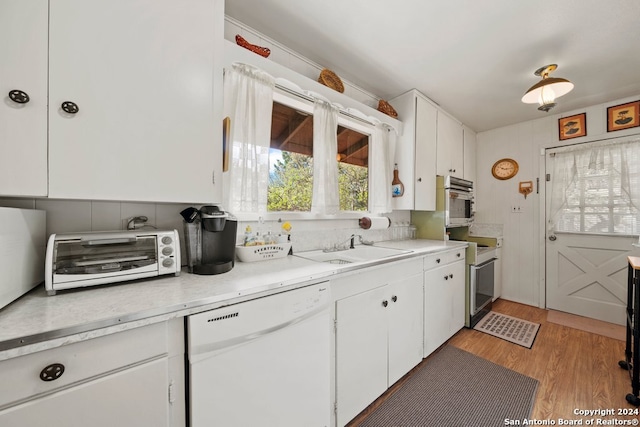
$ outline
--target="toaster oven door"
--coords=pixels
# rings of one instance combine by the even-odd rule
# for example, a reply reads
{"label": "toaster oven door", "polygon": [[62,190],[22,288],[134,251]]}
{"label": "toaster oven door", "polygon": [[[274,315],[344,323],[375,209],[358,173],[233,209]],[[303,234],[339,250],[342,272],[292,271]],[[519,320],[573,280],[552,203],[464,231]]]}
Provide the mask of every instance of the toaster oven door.
{"label": "toaster oven door", "polygon": [[158,258],[156,236],[132,236],[130,237],[65,240],[55,242],[53,271],[54,283],[63,283],[98,278],[104,278],[148,272],[156,272],[158,268]]}

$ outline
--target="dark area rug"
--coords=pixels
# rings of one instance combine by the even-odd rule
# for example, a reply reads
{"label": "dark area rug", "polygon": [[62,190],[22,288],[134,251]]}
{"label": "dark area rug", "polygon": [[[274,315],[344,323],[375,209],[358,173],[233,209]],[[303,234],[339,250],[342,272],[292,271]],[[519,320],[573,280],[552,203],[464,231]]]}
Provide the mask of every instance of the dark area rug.
{"label": "dark area rug", "polygon": [[530,416],[539,382],[534,379],[503,367],[452,346],[447,345],[426,360],[399,389],[358,426],[365,427],[415,427],[419,426],[432,427],[482,427],[505,426],[505,419],[522,421]]}

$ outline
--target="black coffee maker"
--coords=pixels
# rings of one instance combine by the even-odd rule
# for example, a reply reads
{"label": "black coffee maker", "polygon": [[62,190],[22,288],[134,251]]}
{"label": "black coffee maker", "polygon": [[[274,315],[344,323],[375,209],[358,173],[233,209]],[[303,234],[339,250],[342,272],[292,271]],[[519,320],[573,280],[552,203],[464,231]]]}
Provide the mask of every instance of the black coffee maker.
{"label": "black coffee maker", "polygon": [[229,271],[233,268],[235,259],[235,250],[237,235],[237,219],[216,205],[210,206],[202,206],[199,210],[193,207],[185,209],[181,213],[185,221],[184,226],[188,268],[190,273],[202,275],[211,275],[224,273]]}

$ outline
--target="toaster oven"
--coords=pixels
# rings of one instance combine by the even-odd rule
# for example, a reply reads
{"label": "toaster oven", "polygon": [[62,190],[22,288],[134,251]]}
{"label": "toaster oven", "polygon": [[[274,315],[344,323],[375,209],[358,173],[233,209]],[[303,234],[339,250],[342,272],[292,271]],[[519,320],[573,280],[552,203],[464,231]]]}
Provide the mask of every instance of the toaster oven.
{"label": "toaster oven", "polygon": [[45,258],[45,289],[49,295],[55,295],[57,291],[119,282],[168,274],[180,275],[180,263],[179,233],[175,230],[134,230],[130,231],[113,231],[66,234],[52,234],[48,240]]}

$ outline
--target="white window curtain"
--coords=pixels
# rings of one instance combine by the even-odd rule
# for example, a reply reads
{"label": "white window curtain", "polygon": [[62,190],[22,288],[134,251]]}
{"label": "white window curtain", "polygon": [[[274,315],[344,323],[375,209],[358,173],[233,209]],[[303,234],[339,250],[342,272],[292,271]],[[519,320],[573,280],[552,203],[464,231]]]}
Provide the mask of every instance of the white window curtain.
{"label": "white window curtain", "polygon": [[640,232],[639,226],[640,188],[640,136],[604,142],[583,144],[556,149],[549,153],[551,166],[551,192],[548,222],[548,230],[551,234],[555,232],[563,232],[597,234],[613,234],[636,235]]}
{"label": "white window curtain", "polygon": [[376,123],[371,139],[371,160],[369,164],[370,178],[369,200],[370,212],[374,214],[378,214],[387,213],[392,211],[392,204],[391,183],[393,179],[393,163],[395,151],[395,131],[381,123]]}
{"label": "white window curtain", "polygon": [[338,107],[317,97],[314,101],[313,124],[313,185],[311,213],[332,215],[339,213],[339,190],[337,156]]}
{"label": "white window curtain", "polygon": [[225,117],[229,117],[231,122],[229,140],[230,157],[229,184],[225,198],[226,209],[233,213],[250,212],[266,213],[267,204],[267,192],[269,172],[269,153],[273,100],[274,78],[258,68],[244,64],[234,64],[231,69],[226,70],[224,83]]}

